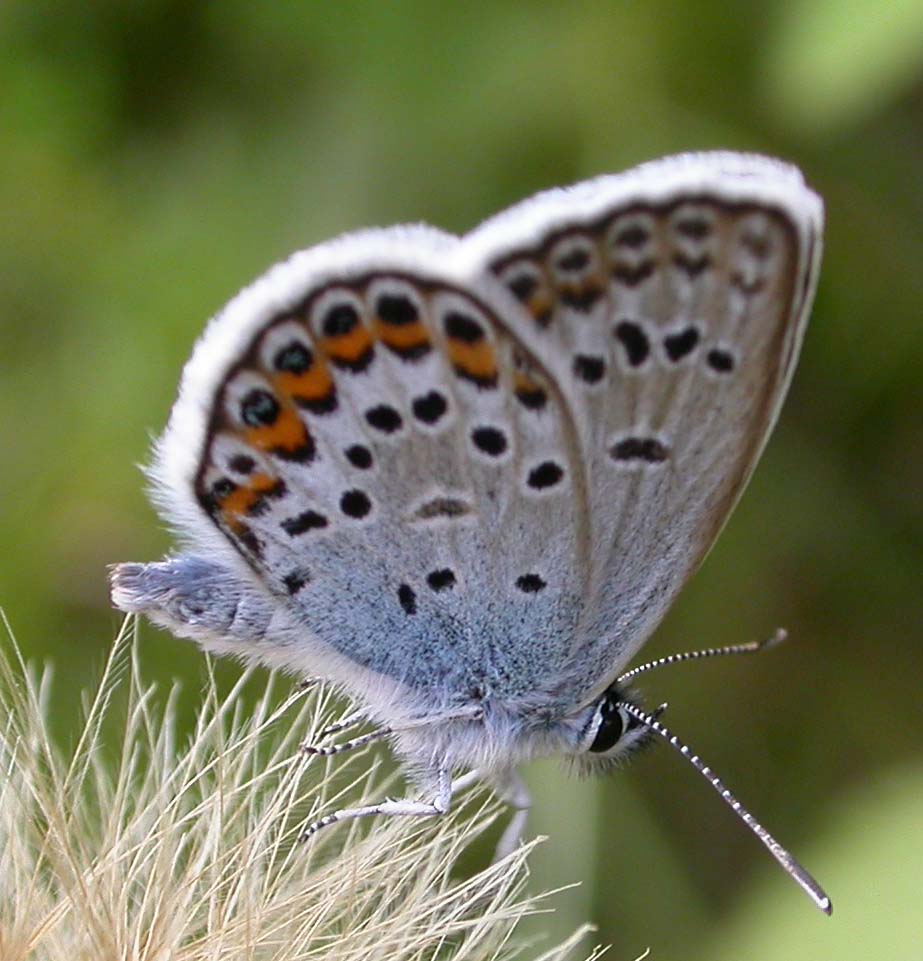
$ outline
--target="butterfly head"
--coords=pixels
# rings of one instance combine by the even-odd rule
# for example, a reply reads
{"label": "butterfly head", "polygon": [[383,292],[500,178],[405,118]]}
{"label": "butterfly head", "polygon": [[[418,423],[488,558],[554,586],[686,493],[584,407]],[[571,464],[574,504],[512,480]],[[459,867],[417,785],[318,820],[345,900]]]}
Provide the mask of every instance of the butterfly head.
{"label": "butterfly head", "polygon": [[[649,727],[628,712],[626,705],[641,706],[638,695],[617,679],[593,702],[581,711],[575,727],[576,736],[569,758],[579,773],[588,775],[602,773],[611,767],[623,764],[653,742],[654,735]],[[658,718],[667,705],[662,705],[653,715]]]}

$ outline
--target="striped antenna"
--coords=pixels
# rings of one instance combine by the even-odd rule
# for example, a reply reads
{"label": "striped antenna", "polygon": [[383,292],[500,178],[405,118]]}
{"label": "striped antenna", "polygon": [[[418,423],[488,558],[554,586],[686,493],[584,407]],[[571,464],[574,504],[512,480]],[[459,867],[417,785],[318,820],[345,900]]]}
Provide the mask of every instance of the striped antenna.
{"label": "striped antenna", "polygon": [[787,637],[787,632],[780,627],[772,636],[761,641],[718,647],[673,654],[651,661],[644,663],[621,675],[617,679],[619,683],[623,683],[638,675],[661,667],[686,661],[730,655],[757,653],[775,646],[783,642]]}
{"label": "striped antenna", "polygon": [[712,770],[680,740],[658,721],[655,715],[644,711],[627,701],[619,701],[616,706],[623,712],[641,723],[664,739],[685,758],[708,782],[746,825],[759,839],[785,871],[805,892],[819,909],[828,915],[832,914],[832,902],[820,885],[798,862],[743,806]]}

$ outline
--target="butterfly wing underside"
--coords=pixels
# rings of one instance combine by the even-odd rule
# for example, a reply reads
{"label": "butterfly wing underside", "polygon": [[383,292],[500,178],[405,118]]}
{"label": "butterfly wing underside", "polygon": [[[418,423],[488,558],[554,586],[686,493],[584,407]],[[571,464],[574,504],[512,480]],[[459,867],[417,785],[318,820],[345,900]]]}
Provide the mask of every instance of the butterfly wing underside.
{"label": "butterfly wing underside", "polygon": [[[429,708],[442,699],[480,697],[490,690],[513,696],[528,694],[567,654],[588,570],[585,487],[574,426],[556,385],[499,321],[497,307],[421,252],[419,237],[399,230],[381,232],[298,255],[231,303],[206,332],[186,370],[181,394],[161,449],[158,477],[169,487],[164,502],[184,502],[183,528],[199,531],[200,548],[223,538],[301,632],[298,643],[317,646],[314,671],[337,674],[330,652],[349,661],[339,680],[354,688],[358,674],[388,677],[424,693]],[[451,246],[443,242],[439,254],[450,261]]]}
{"label": "butterfly wing underside", "polygon": [[585,602],[573,643],[572,683],[587,701],[605,686],[645,640],[710,547],[749,478],[775,420],[795,364],[814,289],[820,252],[822,205],[794,169],[773,161],[729,155],[691,156],[648,165],[633,172],[538,196],[499,216],[471,236],[475,265],[502,282],[522,307],[509,321],[516,336],[542,359],[563,394],[576,430],[587,481],[585,528],[590,536]]}
{"label": "butterfly wing underside", "polygon": [[205,552],[232,544],[244,570],[289,620],[313,670],[369,692],[382,676],[421,692],[424,709],[488,695],[574,706],[601,690],[648,636],[714,540],[748,478],[772,427],[795,363],[815,283],[822,215],[819,201],[792,168],[758,158],[716,155],[676,159],[532,198],[459,240],[427,230],[401,228],[355,235],[297,255],[238,296],[209,326],[188,366],[155,469],[167,515]]}

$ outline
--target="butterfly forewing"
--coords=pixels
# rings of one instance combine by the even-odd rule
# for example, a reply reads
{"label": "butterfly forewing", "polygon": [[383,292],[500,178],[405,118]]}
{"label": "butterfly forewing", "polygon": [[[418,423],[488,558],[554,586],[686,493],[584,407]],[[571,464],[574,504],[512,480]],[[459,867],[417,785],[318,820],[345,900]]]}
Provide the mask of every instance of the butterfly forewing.
{"label": "butterfly forewing", "polygon": [[[579,615],[579,599],[588,571],[585,485],[575,432],[557,386],[515,341],[485,302],[444,280],[397,271],[355,271],[297,290],[292,304],[260,323],[218,383],[194,484],[198,504],[306,631],[358,664],[412,685],[467,693],[491,684],[515,695],[533,690],[550,664],[562,664]],[[545,656],[526,665],[520,653],[543,651]]]}
{"label": "butterfly forewing", "polygon": [[534,694],[564,713],[602,689],[644,641],[712,543],[752,470],[772,426],[795,362],[816,273],[822,208],[794,169],[763,159],[718,154],[680,158],[532,198],[457,240],[428,229],[403,228],[353,235],[295,256],[238,297],[212,324],[189,363],[156,471],[169,513],[203,547],[226,538],[299,629],[352,664],[418,688],[429,702],[494,696],[511,703]]}
{"label": "butterfly forewing", "polygon": [[517,238],[515,217],[501,217],[474,236],[486,271],[501,281],[522,309],[504,318],[518,337],[541,357],[563,392],[576,428],[587,478],[586,509],[591,561],[580,625],[573,639],[572,683],[587,699],[603,688],[644,641],[712,544],[754,466],[774,420],[794,364],[813,286],[814,238],[820,214],[813,194],[791,181],[792,170],[757,167],[727,191],[720,176],[694,178],[653,200],[624,177],[598,182],[598,194],[584,217],[568,212],[564,192],[546,201],[546,226],[540,229],[543,196],[512,211],[528,229]]}

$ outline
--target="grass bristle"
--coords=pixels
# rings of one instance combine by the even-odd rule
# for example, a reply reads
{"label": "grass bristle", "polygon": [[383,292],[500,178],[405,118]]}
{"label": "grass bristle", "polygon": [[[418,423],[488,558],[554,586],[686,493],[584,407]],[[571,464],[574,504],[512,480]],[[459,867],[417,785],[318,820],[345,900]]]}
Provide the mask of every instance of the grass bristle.
{"label": "grass bristle", "polygon": [[[516,940],[515,927],[524,916],[546,908],[542,899],[524,893],[528,857],[535,841],[467,879],[453,873],[459,857],[502,810],[485,792],[475,793],[447,817],[436,820],[393,819],[331,827],[306,844],[295,843],[300,830],[320,813],[381,797],[384,787],[368,752],[329,761],[301,756],[297,745],[335,719],[333,701],[321,686],[282,699],[270,681],[255,702],[244,694],[246,675],[223,697],[209,674],[191,737],[176,735],[176,689],[161,695],[142,679],[130,622],[112,648],[96,690],[88,698],[79,733],[65,752],[48,733],[52,672],[27,666],[10,634],[0,660],[0,958],[9,961],[257,959],[351,961],[423,961],[430,958],[487,961],[523,957],[528,949]],[[542,961],[569,958],[583,931],[542,955]]]}

